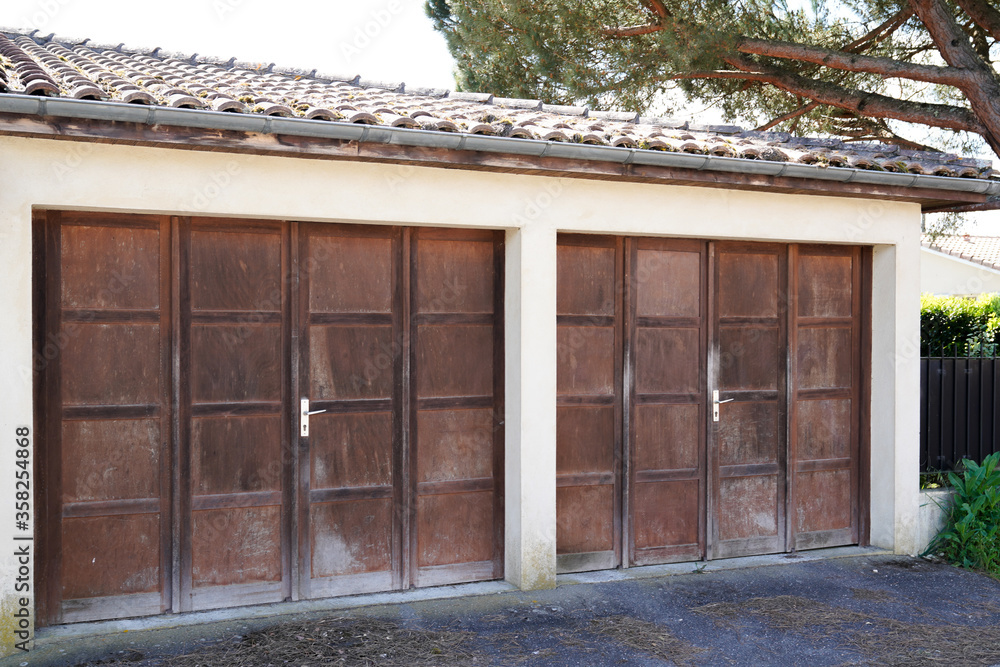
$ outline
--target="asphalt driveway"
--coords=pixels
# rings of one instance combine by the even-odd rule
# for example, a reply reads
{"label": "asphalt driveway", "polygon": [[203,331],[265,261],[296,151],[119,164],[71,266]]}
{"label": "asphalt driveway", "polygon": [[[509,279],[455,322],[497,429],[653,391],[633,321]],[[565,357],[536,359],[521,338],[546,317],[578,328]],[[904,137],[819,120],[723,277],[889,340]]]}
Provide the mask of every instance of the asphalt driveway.
{"label": "asphalt driveway", "polygon": [[120,630],[86,637],[45,633],[34,652],[4,661],[13,665],[210,665],[214,666],[357,665],[834,665],[1000,665],[1000,582],[978,574],[914,558],[870,554],[824,560],[775,559],[778,565],[695,571],[688,565],[686,574],[593,583],[600,576],[563,578],[556,590],[531,592],[509,591],[483,595],[210,622],[173,628]]}

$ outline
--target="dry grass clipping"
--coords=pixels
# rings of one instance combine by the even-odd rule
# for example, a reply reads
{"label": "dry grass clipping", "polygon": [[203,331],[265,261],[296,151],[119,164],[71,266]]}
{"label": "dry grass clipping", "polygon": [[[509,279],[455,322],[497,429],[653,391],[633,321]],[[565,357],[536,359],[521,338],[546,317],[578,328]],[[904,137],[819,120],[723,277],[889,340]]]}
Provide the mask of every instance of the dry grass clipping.
{"label": "dry grass clipping", "polygon": [[589,628],[592,632],[610,639],[630,648],[646,652],[662,660],[671,661],[677,665],[687,665],[696,656],[706,650],[693,645],[676,637],[666,629],[656,624],[627,616],[610,616],[592,620]]}
{"label": "dry grass clipping", "polygon": [[860,601],[875,602],[893,602],[896,598],[888,592],[876,589],[854,588],[850,588],[853,598]]}
{"label": "dry grass clipping", "polygon": [[[411,630],[400,627],[397,623],[378,619],[358,619],[330,618],[313,621],[281,624],[248,633],[235,641],[219,642],[185,655],[149,659],[142,664],[176,667],[273,667],[334,665],[395,667],[451,665],[484,665],[489,661],[476,661],[468,647],[474,635],[468,632]],[[134,664],[143,658],[139,655],[109,662],[88,663],[106,665]]]}
{"label": "dry grass clipping", "polygon": [[695,608],[691,611],[734,622],[752,616],[760,617],[773,628],[813,638],[833,638],[844,647],[856,651],[879,664],[896,666],[965,665],[993,665],[1000,661],[1000,626],[970,626],[941,623],[934,624],[910,623],[884,617],[867,615],[796,596],[778,596],[769,598],[757,598],[737,603],[715,603]]}

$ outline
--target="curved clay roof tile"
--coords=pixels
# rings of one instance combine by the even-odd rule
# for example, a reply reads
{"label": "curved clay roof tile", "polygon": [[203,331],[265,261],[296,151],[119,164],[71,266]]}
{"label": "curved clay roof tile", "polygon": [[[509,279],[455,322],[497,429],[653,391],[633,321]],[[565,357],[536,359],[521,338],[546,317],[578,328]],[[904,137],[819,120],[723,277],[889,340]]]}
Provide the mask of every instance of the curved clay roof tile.
{"label": "curved clay roof tile", "polygon": [[92,84],[83,84],[71,90],[70,96],[76,99],[105,99],[109,96],[104,91]]}
{"label": "curved clay roof tile", "polygon": [[60,89],[51,80],[40,78],[29,79],[25,86],[25,93],[29,95],[58,95]]}
{"label": "curved clay roof tile", "polygon": [[608,143],[601,135],[594,132],[586,132],[586,133],[579,135],[579,142],[583,144],[592,145],[607,145]]}
{"label": "curved clay roof tile", "polygon": [[736,150],[731,146],[725,143],[711,143],[707,150],[708,154],[718,157],[736,157]]}
{"label": "curved clay roof tile", "polygon": [[769,146],[766,146],[761,149],[759,156],[760,159],[768,161],[781,162],[785,162],[790,160],[790,156],[783,151],[777,148]]}
{"label": "curved clay roof tile", "polygon": [[379,124],[378,119],[375,115],[361,111],[344,110],[343,113],[344,113],[346,122],[358,124],[375,125]]}
{"label": "curved clay roof tile", "polygon": [[330,121],[334,121],[342,119],[343,115],[337,111],[321,107],[311,107],[306,110],[304,117],[307,119],[321,120]]}
{"label": "curved clay roof tile", "polygon": [[470,134],[483,135],[495,135],[496,131],[492,125],[485,123],[471,123],[467,129],[466,132]]}
{"label": "curved clay roof tile", "polygon": [[135,104],[156,105],[156,100],[152,95],[145,91],[139,89],[127,91],[122,97],[122,101],[131,104]]}
{"label": "curved clay roof tile", "polygon": [[246,112],[246,106],[237,100],[231,98],[220,96],[218,96],[211,100],[209,104],[213,110],[223,112],[235,112],[242,113]]}
{"label": "curved clay roof tile", "polygon": [[199,99],[187,94],[173,94],[167,98],[169,106],[173,108],[185,108],[200,109],[205,107],[204,103]]}

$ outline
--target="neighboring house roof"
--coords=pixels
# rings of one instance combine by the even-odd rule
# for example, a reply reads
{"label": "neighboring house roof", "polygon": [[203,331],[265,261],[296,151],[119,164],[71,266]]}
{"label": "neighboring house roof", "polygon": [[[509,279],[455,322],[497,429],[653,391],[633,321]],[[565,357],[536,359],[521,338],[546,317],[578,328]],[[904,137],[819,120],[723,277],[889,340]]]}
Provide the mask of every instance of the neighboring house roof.
{"label": "neighboring house roof", "polygon": [[[710,186],[727,185],[718,174],[740,174],[726,178],[739,187],[794,191],[805,178],[827,183],[808,188],[901,198],[918,198],[927,209],[1000,193],[990,162],[943,153],[906,150],[890,145],[794,137],[786,133],[746,131],[730,125],[696,125],[681,121],[575,107],[545,105],[538,101],[427,89],[261,64],[107,44],[0,28],[0,94],[0,112],[44,118],[67,118],[226,130],[527,156],[531,161],[498,166],[525,170],[538,166],[538,158],[574,160],[572,169],[548,167],[551,173],[588,169],[598,177],[651,179],[669,183],[693,179],[688,175],[677,178],[678,169]],[[46,132],[66,138],[82,129],[50,127]],[[7,132],[41,136],[45,134],[10,123]],[[617,171],[591,166],[599,162],[615,163]],[[475,167],[495,168],[499,165],[473,161]],[[440,136],[442,132],[461,138],[459,143]],[[372,132],[348,130],[359,126],[372,128]],[[187,143],[199,144],[190,134]]]}
{"label": "neighboring house roof", "polygon": [[1000,237],[994,236],[952,235],[932,237],[924,234],[921,241],[923,247],[995,269],[1000,270]]}

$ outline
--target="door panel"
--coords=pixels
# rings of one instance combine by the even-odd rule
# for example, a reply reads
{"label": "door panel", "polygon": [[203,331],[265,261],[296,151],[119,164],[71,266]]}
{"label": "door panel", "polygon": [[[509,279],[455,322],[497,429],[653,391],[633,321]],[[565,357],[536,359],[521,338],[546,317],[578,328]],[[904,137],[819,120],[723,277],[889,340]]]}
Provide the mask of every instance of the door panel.
{"label": "door panel", "polygon": [[287,541],[290,508],[285,497],[291,460],[288,435],[290,403],[287,390],[288,300],[281,276],[287,272],[287,226],[280,223],[247,223],[204,219],[179,222],[180,323],[181,349],[180,361],[181,433],[181,548],[180,610],[190,610],[279,601],[288,596],[290,581]]}
{"label": "door panel", "polygon": [[37,571],[42,592],[37,613],[39,625],[161,613],[170,607],[170,521],[169,484],[171,424],[169,353],[169,223],[155,217],[49,212],[39,228],[45,255],[45,296],[41,329],[46,335],[38,351],[46,361],[42,371],[44,387],[39,433],[40,498],[37,527],[41,557]]}
{"label": "door panel", "polygon": [[303,345],[299,363],[311,410],[326,411],[310,417],[310,432],[300,451],[300,509],[299,520],[300,596],[313,598],[340,594],[372,592],[401,586],[402,548],[402,482],[401,385],[403,374],[402,295],[399,289],[402,235],[394,228],[358,228],[336,225],[300,224],[300,335]]}
{"label": "door panel", "polygon": [[601,237],[562,235],[558,239],[557,272],[557,484],[556,497],[557,519],[557,566],[559,573],[611,568],[621,563],[621,446],[623,342],[622,333],[623,298],[621,284],[624,262],[622,240]]}
{"label": "door panel", "polygon": [[785,419],[787,342],[785,321],[786,267],[785,246],[714,242],[714,342],[711,353],[715,379],[709,389],[718,390],[721,401],[733,401],[720,405],[720,420],[712,423],[711,446],[712,507],[709,518],[712,528],[711,557],[719,558],[784,551],[786,542],[785,519],[785,464],[786,456]]}
{"label": "door panel", "polygon": [[859,488],[862,313],[862,273],[860,248],[827,246],[798,246],[791,249],[793,332],[795,353],[792,357],[792,403],[790,500],[792,548],[801,549],[854,544],[859,541]]}
{"label": "door panel", "polygon": [[489,579],[502,576],[499,554],[503,547],[499,526],[502,522],[500,436],[502,417],[502,314],[501,310],[502,266],[497,234],[492,232],[420,229],[411,231],[410,250],[412,371],[410,389],[412,393],[409,452],[413,521],[410,530],[412,557],[409,574],[413,585],[426,586]]}
{"label": "door panel", "polygon": [[704,453],[706,312],[704,307],[707,276],[706,243],[697,241],[637,239],[627,241],[631,294],[627,328],[629,332],[628,376],[635,379],[628,395],[629,469],[627,496],[629,507],[629,564],[636,565],[699,559],[705,548],[704,507],[705,462]]}

